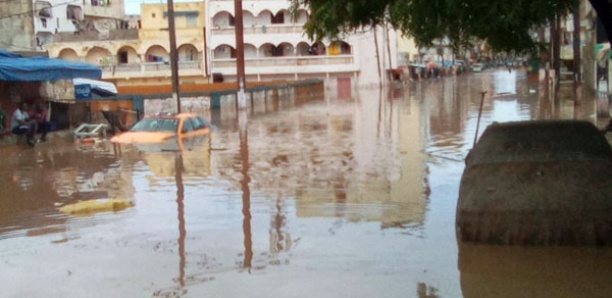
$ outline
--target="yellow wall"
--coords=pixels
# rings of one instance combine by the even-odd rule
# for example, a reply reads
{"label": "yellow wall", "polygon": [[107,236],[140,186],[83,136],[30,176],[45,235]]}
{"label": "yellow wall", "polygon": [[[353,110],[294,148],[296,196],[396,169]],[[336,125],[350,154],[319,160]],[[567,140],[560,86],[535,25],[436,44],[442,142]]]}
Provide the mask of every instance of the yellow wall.
{"label": "yellow wall", "polygon": [[397,40],[398,54],[398,55],[409,54],[411,60],[414,59],[414,56],[418,55],[418,49],[415,43],[413,38],[409,38],[404,36],[398,36]]}
{"label": "yellow wall", "polygon": [[[148,3],[146,4],[141,4],[141,30],[156,29],[156,30],[168,28],[168,19],[163,15],[167,10],[167,3]],[[195,27],[202,28],[205,26],[205,8],[203,0],[202,2],[174,2],[175,24],[176,29],[191,27],[194,27],[194,24],[188,24],[187,17],[180,15],[185,12],[198,12],[196,19]]]}

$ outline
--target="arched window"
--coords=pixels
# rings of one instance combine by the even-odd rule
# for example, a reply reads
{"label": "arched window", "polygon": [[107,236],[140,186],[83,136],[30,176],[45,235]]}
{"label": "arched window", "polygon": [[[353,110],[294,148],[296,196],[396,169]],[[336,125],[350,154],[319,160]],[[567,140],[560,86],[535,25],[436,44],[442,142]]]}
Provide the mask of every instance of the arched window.
{"label": "arched window", "polygon": [[256,58],[257,56],[257,49],[254,45],[250,44],[245,44],[244,47],[244,57],[247,58]]}
{"label": "arched window", "polygon": [[169,55],[168,53],[163,47],[159,46],[153,46],[147,50],[145,57],[145,61],[148,62],[162,62],[169,61]]}
{"label": "arched window", "polygon": [[110,51],[104,48],[100,47],[94,47],[88,51],[86,55],[86,61],[92,64],[95,64],[103,66],[108,66],[113,64],[113,56],[110,52]]}
{"label": "arched window", "polygon": [[66,60],[75,61],[79,61],[79,58],[75,50],[68,48],[61,50],[58,56],[60,58]]}
{"label": "arched window", "polygon": [[330,45],[328,49],[328,54],[331,55],[342,55],[351,54],[351,48],[349,44],[343,41],[335,41],[330,44]]}
{"label": "arched window", "polygon": [[288,57],[293,56],[295,56],[294,46],[292,44],[288,43],[282,43],[277,47],[279,48],[280,56]]}
{"label": "arched window", "polygon": [[178,48],[178,61],[197,61],[198,59],[198,52],[196,48],[192,45],[190,44],[185,44],[187,45],[183,45]]}
{"label": "arched window", "polygon": [[224,44],[217,47],[214,51],[214,58],[217,59],[225,59],[236,58],[236,51],[233,47]]}
{"label": "arched window", "polygon": [[320,42],[313,44],[309,49],[308,51],[310,55],[325,55],[326,53],[326,48],[324,44]]}
{"label": "arched window", "polygon": [[137,61],[138,55],[135,49],[132,48],[128,46],[123,46],[125,47],[120,48],[118,52],[117,51],[117,56],[116,60],[118,64],[123,64],[136,63]]}
{"label": "arched window", "polygon": [[259,50],[259,56],[262,57],[270,57],[274,56],[275,50],[275,46],[269,43],[266,43],[261,46]]}
{"label": "arched window", "polygon": [[271,24],[284,24],[284,22],[285,16],[284,11],[280,11],[275,15],[271,15]]}
{"label": "arched window", "polygon": [[306,56],[310,55],[310,46],[308,43],[304,42],[300,42],[297,46],[297,51],[296,51],[298,56]]}

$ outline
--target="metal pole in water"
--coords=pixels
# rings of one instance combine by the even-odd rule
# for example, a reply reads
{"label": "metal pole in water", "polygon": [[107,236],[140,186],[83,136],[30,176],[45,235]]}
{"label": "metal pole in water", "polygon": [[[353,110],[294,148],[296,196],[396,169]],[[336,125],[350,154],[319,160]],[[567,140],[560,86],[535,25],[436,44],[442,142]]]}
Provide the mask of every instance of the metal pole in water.
{"label": "metal pole in water", "polygon": [[478,136],[479,126],[481,118],[483,108],[484,98],[486,93],[487,93],[486,91],[482,91],[481,93],[480,91],[481,96],[481,100],[480,103],[478,116],[475,134],[473,145],[473,147],[474,147],[477,141]]}

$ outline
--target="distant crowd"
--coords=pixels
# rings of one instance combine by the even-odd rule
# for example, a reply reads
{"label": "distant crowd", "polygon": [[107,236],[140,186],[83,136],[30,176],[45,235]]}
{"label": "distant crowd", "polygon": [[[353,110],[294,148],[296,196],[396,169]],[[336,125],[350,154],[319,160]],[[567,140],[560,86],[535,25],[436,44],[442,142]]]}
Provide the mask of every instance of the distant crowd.
{"label": "distant crowd", "polygon": [[391,76],[393,80],[405,82],[408,81],[415,81],[429,79],[434,79],[443,77],[460,75],[469,71],[481,71],[490,67],[506,67],[510,72],[513,69],[526,65],[526,61],[486,61],[488,62],[478,61],[474,62],[468,66],[463,60],[456,60],[452,62],[446,61],[442,63],[429,60],[423,63],[415,62],[411,62],[401,66],[396,69],[391,70]]}

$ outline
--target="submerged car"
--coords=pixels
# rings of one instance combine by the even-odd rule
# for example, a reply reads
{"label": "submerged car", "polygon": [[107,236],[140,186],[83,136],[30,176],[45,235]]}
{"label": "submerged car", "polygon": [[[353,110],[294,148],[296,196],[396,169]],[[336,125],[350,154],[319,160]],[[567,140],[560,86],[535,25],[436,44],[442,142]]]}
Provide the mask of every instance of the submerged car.
{"label": "submerged car", "polygon": [[480,72],[484,70],[485,65],[482,63],[475,63],[471,65],[471,68],[473,72]]}
{"label": "submerged car", "polygon": [[490,124],[466,158],[466,164],[461,180],[457,205],[456,226],[459,238],[464,241],[513,245],[607,245],[612,244],[612,152],[610,145],[602,133],[591,122],[575,120],[528,121]]}
{"label": "submerged car", "polygon": [[180,113],[178,114],[160,114],[153,116],[148,116],[142,119],[132,126],[129,131],[116,135],[110,139],[111,142],[122,144],[154,144],[163,143],[169,140],[176,139],[180,141],[186,138],[206,136],[210,133],[210,123],[200,116],[196,114],[186,113]]}

